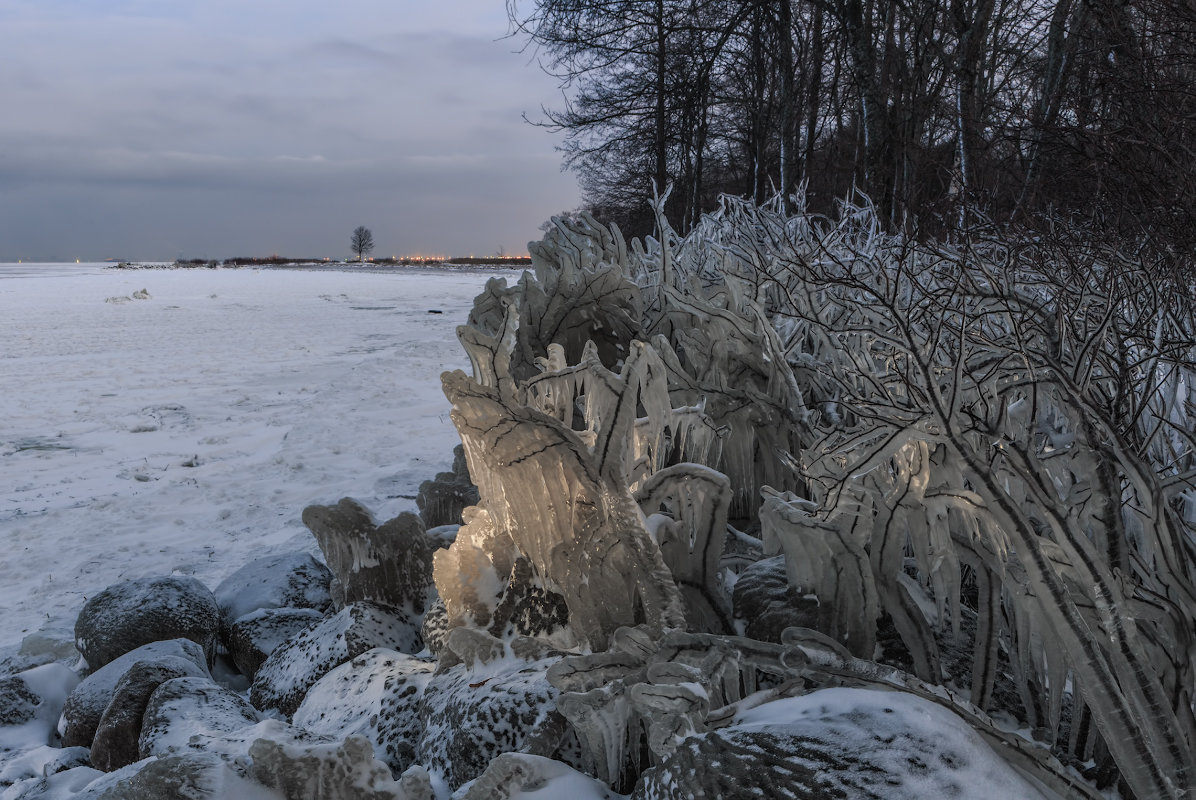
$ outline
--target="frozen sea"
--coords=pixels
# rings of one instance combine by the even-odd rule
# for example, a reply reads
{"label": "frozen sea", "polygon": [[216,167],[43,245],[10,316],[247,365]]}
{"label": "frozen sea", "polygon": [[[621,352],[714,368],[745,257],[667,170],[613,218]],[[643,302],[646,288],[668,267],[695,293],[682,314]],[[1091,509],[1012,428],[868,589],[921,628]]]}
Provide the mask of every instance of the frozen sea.
{"label": "frozen sea", "polygon": [[299,518],[304,506],[355,496],[381,520],[411,509],[420,482],[449,467],[456,436],[439,380],[440,372],[469,366],[454,334],[490,273],[407,270],[390,272],[312,269],[113,269],[104,264],[0,264],[0,656],[12,652],[24,636],[43,627],[68,629],[88,596],[119,580],[172,572],[194,576],[211,586],[251,558],[280,551],[318,549]]}

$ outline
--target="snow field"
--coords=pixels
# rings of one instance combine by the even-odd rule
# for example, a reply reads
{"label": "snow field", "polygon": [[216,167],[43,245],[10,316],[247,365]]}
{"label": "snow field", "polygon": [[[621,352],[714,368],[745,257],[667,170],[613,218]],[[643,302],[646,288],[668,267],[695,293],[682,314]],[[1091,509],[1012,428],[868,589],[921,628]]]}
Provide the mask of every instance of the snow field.
{"label": "snow field", "polygon": [[[288,270],[108,270],[71,267],[0,275],[0,620],[0,656],[42,626],[69,628],[86,598],[116,581],[173,572],[192,575],[211,587],[251,558],[275,552],[318,549],[299,517],[304,506],[354,496],[381,521],[414,506],[418,483],[449,467],[456,436],[438,377],[443,370],[469,367],[454,334],[489,274],[444,272],[376,273]],[[131,299],[143,288],[149,299]]]}

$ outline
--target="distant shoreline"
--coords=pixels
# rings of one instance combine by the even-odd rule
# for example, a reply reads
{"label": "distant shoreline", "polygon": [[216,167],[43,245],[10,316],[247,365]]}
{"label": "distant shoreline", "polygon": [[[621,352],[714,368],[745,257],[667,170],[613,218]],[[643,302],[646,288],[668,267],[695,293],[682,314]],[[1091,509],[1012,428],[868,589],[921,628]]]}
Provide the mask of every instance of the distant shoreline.
{"label": "distant shoreline", "polygon": [[471,258],[425,260],[391,259],[362,262],[350,262],[315,260],[264,259],[229,259],[225,261],[207,261],[197,260],[166,262],[122,262],[105,265],[104,269],[121,270],[133,270],[266,269],[314,271],[334,271],[367,274],[415,272],[425,270],[440,272],[491,272],[497,270],[523,270],[531,267],[531,257],[511,258]]}

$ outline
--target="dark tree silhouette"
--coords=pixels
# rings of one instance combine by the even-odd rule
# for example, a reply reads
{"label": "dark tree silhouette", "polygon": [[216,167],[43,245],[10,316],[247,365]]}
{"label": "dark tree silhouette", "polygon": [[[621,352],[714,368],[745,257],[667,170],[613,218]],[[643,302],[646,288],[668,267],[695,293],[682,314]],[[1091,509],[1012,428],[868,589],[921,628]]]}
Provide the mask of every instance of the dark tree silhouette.
{"label": "dark tree silhouette", "polygon": [[372,234],[370,230],[364,226],[359,226],[352,232],[351,243],[351,249],[357,256],[358,261],[362,260],[364,254],[371,252],[374,248],[374,242]]}

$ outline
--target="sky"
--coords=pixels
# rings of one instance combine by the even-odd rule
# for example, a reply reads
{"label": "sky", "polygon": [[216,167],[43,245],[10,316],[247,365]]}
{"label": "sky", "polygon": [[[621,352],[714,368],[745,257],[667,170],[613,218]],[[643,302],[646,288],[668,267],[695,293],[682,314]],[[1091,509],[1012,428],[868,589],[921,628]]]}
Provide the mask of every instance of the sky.
{"label": "sky", "polygon": [[509,31],[504,0],[83,0],[0,0],[0,261],[155,260],[277,254],[298,257],[349,257],[350,232],[360,224],[372,229],[377,255],[521,255],[549,216],[580,205],[576,180],[560,170],[559,135],[527,123],[543,106],[561,107],[561,91]]}

